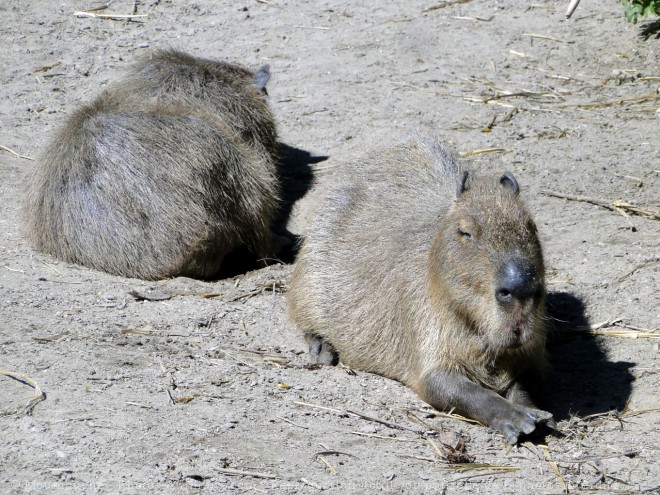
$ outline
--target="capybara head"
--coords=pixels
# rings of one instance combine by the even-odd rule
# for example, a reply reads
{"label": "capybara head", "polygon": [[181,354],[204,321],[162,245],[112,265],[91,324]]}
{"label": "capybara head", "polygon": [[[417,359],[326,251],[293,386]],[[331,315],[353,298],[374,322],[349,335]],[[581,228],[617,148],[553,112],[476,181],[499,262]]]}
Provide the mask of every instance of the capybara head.
{"label": "capybara head", "polygon": [[534,222],[519,198],[519,186],[512,174],[506,173],[500,177],[480,177],[465,171],[458,183],[455,204],[443,221],[434,241],[430,260],[431,278],[431,291],[439,296],[436,300],[441,302],[466,323],[466,327],[482,338],[486,352],[498,355],[507,349],[519,348],[529,342],[543,337],[544,283],[544,267],[541,247]]}

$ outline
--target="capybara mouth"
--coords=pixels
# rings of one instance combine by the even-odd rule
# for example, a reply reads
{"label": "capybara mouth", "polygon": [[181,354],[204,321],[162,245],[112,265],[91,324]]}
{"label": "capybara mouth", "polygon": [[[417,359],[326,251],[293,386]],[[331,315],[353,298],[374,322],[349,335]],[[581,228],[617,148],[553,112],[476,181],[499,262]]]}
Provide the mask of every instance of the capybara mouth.
{"label": "capybara mouth", "polygon": [[501,328],[502,334],[508,337],[505,340],[506,344],[505,347],[511,349],[520,348],[529,341],[533,339],[536,325],[534,307],[530,302],[526,304],[516,304],[508,316],[507,321]]}

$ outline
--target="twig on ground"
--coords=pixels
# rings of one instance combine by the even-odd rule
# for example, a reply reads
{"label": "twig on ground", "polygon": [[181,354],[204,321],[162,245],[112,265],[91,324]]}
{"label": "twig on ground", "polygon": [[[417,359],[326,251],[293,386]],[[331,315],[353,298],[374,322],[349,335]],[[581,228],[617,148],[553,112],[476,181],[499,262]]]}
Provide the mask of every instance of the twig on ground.
{"label": "twig on ground", "polygon": [[8,265],[3,265],[4,268],[12,272],[21,273],[25,274],[26,272],[23,270],[17,269],[13,269],[7,266]]}
{"label": "twig on ground", "polygon": [[97,14],[92,12],[86,11],[77,11],[72,14],[79,18],[95,18],[113,20],[131,20],[136,18],[140,18],[147,17],[147,14],[132,14],[128,15],[116,14]]}
{"label": "twig on ground", "polygon": [[568,487],[562,474],[561,473],[557,464],[552,458],[552,457],[547,446],[542,445],[538,445],[539,448],[542,449],[545,459],[550,469],[556,476],[561,487],[563,493],[568,493]]}
{"label": "twig on ground", "polygon": [[453,419],[473,424],[482,425],[479,421],[454,413],[453,414],[453,409],[448,412],[433,411],[433,415],[444,418]]}
{"label": "twig on ground", "polygon": [[621,282],[625,280],[631,276],[639,270],[649,267],[660,265],[660,259],[655,259],[646,261],[638,265],[632,270],[626,274],[618,278],[616,282]]}
{"label": "twig on ground", "polygon": [[567,9],[566,16],[567,19],[570,18],[578,6],[580,0],[571,0],[571,1]]}
{"label": "twig on ground", "polygon": [[458,477],[451,480],[449,480],[449,482],[453,482],[462,481],[470,479],[479,477],[492,476],[496,476],[499,474],[503,474],[501,473],[481,473],[477,474],[473,474],[471,475]]}
{"label": "twig on ground", "polygon": [[[323,487],[304,478],[300,478],[300,482],[301,482],[318,490],[323,490]],[[264,1],[262,0],[257,0],[260,1]]]}
{"label": "twig on ground", "polygon": [[515,466],[493,465],[486,464],[468,463],[463,463],[459,464],[452,464],[442,468],[440,468],[444,471],[464,472],[476,470],[483,470],[506,471],[516,471],[520,469],[519,467]]}
{"label": "twig on ground", "polygon": [[313,457],[317,460],[321,461],[328,469],[332,474],[336,474],[338,473],[336,469],[326,460],[324,456],[320,454],[317,454]]}
{"label": "twig on ground", "polygon": [[29,156],[23,155],[17,152],[10,148],[3,145],[0,145],[0,149],[2,149],[20,158],[33,161],[35,159]]}
{"label": "twig on ground", "polygon": [[158,409],[152,406],[139,403],[131,401],[126,401],[125,404],[128,405],[136,406],[141,408],[153,410],[157,410]]}
{"label": "twig on ground", "polygon": [[373,434],[362,432],[354,431],[349,432],[355,435],[373,438],[383,439],[388,440],[404,442],[414,442],[419,440],[413,439],[402,438],[394,437],[390,437],[382,435]]}
{"label": "twig on ground", "polygon": [[465,153],[460,153],[460,156],[465,157],[479,155],[483,154],[501,152],[505,152],[509,151],[508,149],[499,147],[494,147],[490,148],[480,149],[464,152]]}
{"label": "twig on ground", "polygon": [[656,220],[660,220],[660,211],[645,207],[631,205],[621,200],[608,201],[579,195],[571,195],[549,190],[542,190],[543,194],[572,201],[584,202],[596,205],[622,214],[621,210],[646,218]]}
{"label": "twig on ground", "polygon": [[29,416],[32,415],[35,406],[46,399],[46,395],[35,380],[27,375],[19,372],[14,372],[6,370],[0,369],[0,375],[7,376],[19,382],[32,386],[34,390],[34,396],[24,408],[24,413]]}
{"label": "twig on ground", "polygon": [[472,0],[452,0],[454,1],[449,1],[438,4],[434,6],[429,7],[423,10],[422,9],[422,13],[426,13],[437,10],[456,5],[468,3]]}
{"label": "twig on ground", "polygon": [[278,479],[279,476],[263,472],[242,470],[231,468],[216,468],[216,471],[222,474],[233,476],[242,476],[258,478],[269,479]]}
{"label": "twig on ground", "polygon": [[533,33],[522,33],[522,36],[525,36],[533,38],[546,40],[564,43],[571,44],[575,42],[571,40],[563,40],[556,38],[544,35]]}
{"label": "twig on ground", "polygon": [[62,276],[63,274],[52,265],[46,262],[47,261],[40,260],[42,264],[43,264],[52,270],[59,275]]}
{"label": "twig on ground", "polygon": [[[573,333],[583,332],[593,335],[612,336],[624,338],[660,338],[660,334],[654,331],[650,331],[636,327],[631,330],[629,325],[623,324],[621,318],[614,318],[597,324],[586,326],[579,326],[571,328],[557,328],[553,331],[568,333],[574,332]],[[605,328],[617,326],[627,329],[623,330],[615,330],[617,329],[608,330]]]}
{"label": "twig on ground", "polygon": [[390,428],[406,431],[410,431],[422,436],[426,435],[428,433],[405,425],[398,424],[378,418],[367,415],[358,411],[337,409],[298,401],[293,401],[293,403],[298,405],[320,409],[343,414],[356,416],[368,421],[372,421],[381,424]]}
{"label": "twig on ground", "polygon": [[587,109],[607,107],[619,105],[626,103],[643,103],[650,100],[657,100],[660,96],[656,93],[650,93],[650,94],[633,97],[621,98],[621,99],[604,102],[598,102],[581,104],[577,104],[565,105],[564,108],[582,108]]}
{"label": "twig on ground", "polygon": [[298,401],[293,401],[293,403],[299,405],[307,407],[315,408],[334,412],[340,413],[344,413],[346,412],[340,409],[332,408],[304,402]]}
{"label": "twig on ground", "polygon": [[363,419],[381,424],[386,426],[390,428],[413,432],[420,435],[424,435],[427,433],[417,429],[387,421],[379,418],[369,416],[363,413],[351,410],[344,411],[349,414],[357,416]]}
{"label": "twig on ground", "polygon": [[660,411],[660,406],[656,406],[656,407],[647,408],[638,410],[628,410],[621,413],[621,416],[629,417],[633,416],[637,416],[643,414],[649,413],[656,412]]}
{"label": "twig on ground", "polygon": [[296,423],[281,416],[276,416],[276,418],[281,420],[294,426],[304,429],[310,429],[306,426],[302,425]]}

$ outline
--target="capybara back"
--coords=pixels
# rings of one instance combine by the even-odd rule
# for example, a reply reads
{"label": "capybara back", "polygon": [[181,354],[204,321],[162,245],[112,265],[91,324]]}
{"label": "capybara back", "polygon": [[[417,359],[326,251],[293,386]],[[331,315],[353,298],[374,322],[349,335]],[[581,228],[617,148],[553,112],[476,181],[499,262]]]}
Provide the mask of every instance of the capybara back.
{"label": "capybara back", "polygon": [[25,205],[26,232],[33,247],[61,259],[120,275],[151,279],[183,275],[204,279],[216,274],[225,255],[243,245],[260,257],[270,253],[270,226],[278,202],[279,184],[276,172],[276,128],[255,74],[239,67],[197,59],[175,52],[158,52],[132,69],[127,77],[111,87],[92,103],[77,111],[51,140],[29,182]]}

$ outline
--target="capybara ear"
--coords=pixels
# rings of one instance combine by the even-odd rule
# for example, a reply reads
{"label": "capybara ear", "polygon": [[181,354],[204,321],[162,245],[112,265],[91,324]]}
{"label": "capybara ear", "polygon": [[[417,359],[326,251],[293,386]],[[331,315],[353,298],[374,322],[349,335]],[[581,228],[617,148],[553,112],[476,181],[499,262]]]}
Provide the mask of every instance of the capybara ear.
{"label": "capybara ear", "polygon": [[256,72],[254,76],[254,84],[262,91],[266,92],[266,85],[270,77],[270,65],[265,65]]}
{"label": "capybara ear", "polygon": [[518,195],[520,190],[519,185],[513,174],[509,172],[505,172],[500,179],[500,184],[505,187],[510,189],[514,194]]}
{"label": "capybara ear", "polygon": [[468,189],[467,184],[468,177],[469,175],[467,171],[464,171],[461,176],[457,186],[457,198],[458,198]]}

